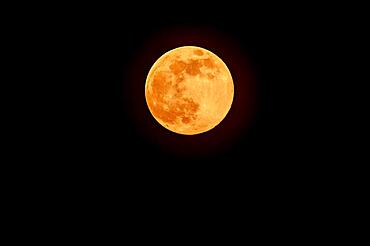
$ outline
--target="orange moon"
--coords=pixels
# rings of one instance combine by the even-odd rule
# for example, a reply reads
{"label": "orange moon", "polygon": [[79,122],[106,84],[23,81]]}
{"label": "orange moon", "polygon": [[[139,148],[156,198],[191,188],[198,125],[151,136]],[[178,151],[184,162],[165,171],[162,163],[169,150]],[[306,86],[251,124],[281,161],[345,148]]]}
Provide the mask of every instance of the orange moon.
{"label": "orange moon", "polygon": [[149,72],[146,80],[145,89],[145,96],[148,107],[152,115],[162,126],[171,131],[179,134],[190,135],[198,134],[209,131],[218,125],[226,116],[231,107],[234,94],[234,89],[233,80],[230,72],[225,63],[215,54],[203,48],[192,46],[183,46],[169,51],[164,54],[154,63]]}

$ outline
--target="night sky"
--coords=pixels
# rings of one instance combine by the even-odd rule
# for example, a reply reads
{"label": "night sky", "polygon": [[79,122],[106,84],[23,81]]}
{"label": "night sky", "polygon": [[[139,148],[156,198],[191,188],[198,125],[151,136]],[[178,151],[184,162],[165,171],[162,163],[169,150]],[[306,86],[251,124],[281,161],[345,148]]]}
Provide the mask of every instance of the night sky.
{"label": "night sky", "polygon": [[[27,60],[14,56],[26,65],[36,65],[27,71],[19,69],[19,73],[26,74],[28,87],[36,88],[37,93],[26,92],[38,105],[23,102],[22,107],[31,110],[19,123],[17,131],[30,133],[25,139],[12,138],[26,149],[17,151],[12,158],[20,156],[26,158],[15,165],[17,178],[26,181],[19,190],[30,195],[20,203],[20,211],[28,211],[37,217],[28,223],[39,221],[37,210],[25,209],[30,203],[46,213],[48,219],[58,223],[64,219],[63,230],[76,226],[76,234],[85,228],[78,220],[95,227],[96,223],[114,233],[133,233],[135,240],[148,236],[139,229],[143,225],[150,229],[158,227],[160,221],[171,226],[186,221],[201,233],[206,222],[244,236],[249,230],[244,224],[259,232],[262,239],[271,236],[262,229],[265,225],[284,230],[285,235],[297,234],[280,226],[285,221],[296,230],[310,232],[318,226],[332,208],[323,203],[337,190],[340,194],[343,189],[329,177],[344,178],[334,173],[339,166],[332,156],[340,156],[339,150],[327,140],[341,138],[341,129],[335,124],[326,123],[325,119],[332,114],[333,109],[341,110],[330,97],[338,83],[331,78],[337,69],[329,70],[330,47],[335,47],[335,40],[326,39],[335,26],[335,19],[325,19],[332,6],[326,10],[319,6],[268,5],[254,6],[247,2],[240,6],[225,2],[221,5],[215,1],[209,4],[177,2],[164,8],[141,2],[135,8],[122,1],[122,6],[85,5],[81,6],[56,6],[38,15],[30,12],[34,21],[21,22],[28,30],[16,44],[32,51]],[[192,136],[179,135],[164,128],[154,119],[146,105],[144,88],[146,76],[155,61],[167,51],[185,45],[201,46],[218,55],[228,67],[234,80],[234,101],[225,119],[217,126],[208,132]],[[296,223],[314,221],[314,226],[308,230],[302,230]],[[167,215],[171,218],[163,222],[163,215]],[[45,79],[46,83],[38,86],[41,79]],[[63,219],[53,219],[56,213]],[[340,210],[334,217],[339,220]],[[13,196],[22,197],[18,191]],[[22,172],[27,179],[20,178]],[[15,178],[10,185],[18,182]]]}

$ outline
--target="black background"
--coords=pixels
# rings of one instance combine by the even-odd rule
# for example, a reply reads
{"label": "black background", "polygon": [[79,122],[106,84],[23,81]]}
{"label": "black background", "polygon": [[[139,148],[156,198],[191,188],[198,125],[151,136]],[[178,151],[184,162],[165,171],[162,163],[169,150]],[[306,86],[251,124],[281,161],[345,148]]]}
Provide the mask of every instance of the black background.
{"label": "black background", "polygon": [[[90,3],[85,5],[67,4],[16,6],[16,14],[5,20],[5,24],[12,30],[15,48],[6,47],[12,54],[12,59],[20,63],[14,74],[16,94],[7,104],[20,104],[20,110],[13,110],[15,131],[3,128],[12,135],[6,146],[15,147],[4,166],[15,170],[13,175],[3,172],[5,177],[11,177],[4,187],[12,197],[6,202],[17,211],[10,214],[13,223],[24,228],[34,236],[41,235],[28,230],[35,228],[44,235],[46,230],[37,228],[36,223],[44,225],[52,232],[46,234],[61,233],[56,238],[66,238],[67,233],[95,240],[105,228],[110,235],[132,235],[135,241],[181,234],[177,239],[187,238],[194,234],[203,235],[208,230],[221,232],[215,237],[212,232],[207,239],[230,241],[240,235],[247,241],[254,235],[260,240],[293,239],[292,234],[305,240],[313,235],[326,235],[334,223],[342,227],[343,211],[349,211],[339,205],[356,200],[343,197],[344,192],[351,193],[359,187],[353,189],[348,185],[351,181],[346,173],[353,161],[343,162],[340,146],[345,127],[339,126],[338,122],[327,122],[335,110],[340,111],[340,121],[348,117],[342,113],[343,106],[331,99],[339,82],[332,77],[343,74],[332,60],[344,61],[338,40],[346,35],[342,31],[349,17],[345,11],[339,11],[333,6],[298,4],[276,4],[242,2],[236,5],[230,1],[220,3],[180,2],[166,3],[162,6],[156,1],[151,4],[142,2],[110,6]],[[230,68],[235,84],[235,102],[225,120],[213,130],[198,136],[182,136],[171,133],[158,124],[147,109],[144,96],[144,84],[147,73],[155,60],[166,51],[188,43],[208,48],[220,56]],[[243,104],[245,98],[240,87],[243,71],[249,71],[255,84],[255,105]],[[200,40],[181,37],[189,30],[197,30],[201,33],[216,32],[222,40],[227,38],[234,46],[210,36]],[[247,112],[250,106],[254,110],[249,120],[237,117]],[[174,30],[180,35],[169,38],[180,42],[167,42],[169,30]],[[191,225],[183,233],[178,229],[177,224]],[[162,232],[151,235],[142,229],[151,232],[158,228]],[[336,96],[349,100],[345,92]],[[11,27],[12,22],[19,22],[19,28]],[[231,47],[241,53],[226,52]],[[92,238],[90,227],[98,231]],[[338,38],[331,34],[338,29]],[[346,80],[345,88],[353,80]],[[57,223],[62,230],[54,228]]]}
{"label": "black background", "polygon": [[[54,6],[41,14],[32,16],[32,21],[21,21],[28,31],[19,42],[34,53],[26,63],[36,65],[36,69],[46,80],[31,97],[40,103],[37,108],[25,103],[22,107],[29,107],[31,114],[19,124],[34,135],[21,143],[28,150],[15,155],[27,158],[26,167],[15,166],[25,172],[34,186],[22,186],[21,190],[29,191],[30,201],[37,200],[37,193],[48,202],[35,205],[43,210],[49,209],[67,219],[68,227],[77,220],[93,224],[108,217],[112,219],[108,224],[116,230],[126,218],[133,222],[129,226],[133,231],[149,218],[148,228],[156,228],[163,214],[170,214],[169,226],[178,221],[188,221],[194,228],[200,220],[218,225],[223,219],[235,234],[245,233],[245,228],[237,226],[255,218],[256,223],[249,226],[262,229],[266,220],[272,222],[273,231],[291,215],[289,223],[294,225],[311,217],[315,219],[315,209],[330,213],[332,207],[323,205],[324,198],[330,198],[337,184],[330,181],[334,169],[331,165],[324,118],[330,108],[321,100],[328,80],[322,71],[327,69],[327,48],[333,45],[325,37],[335,26],[334,21],[326,16],[331,7],[326,10],[320,6],[268,5],[264,6],[221,4],[215,2],[211,4],[189,3],[168,4],[163,8],[142,3],[138,6]],[[155,60],[165,52],[180,45],[167,41],[167,30],[176,30],[181,37],[186,30],[211,31],[237,44],[234,48],[241,53],[227,53],[228,45],[214,39],[190,40],[193,45],[208,47],[222,58],[230,68],[236,85],[243,70],[234,70],[244,66],[243,57],[247,62],[245,69],[251,72],[255,84],[253,113],[249,120],[238,122],[238,115],[251,106],[240,104],[243,93],[222,123],[214,129],[199,136],[182,136],[169,132],[158,124],[147,109],[144,96],[145,77]],[[34,61],[34,56],[42,61],[42,65]],[[163,42],[151,43],[159,37]],[[203,216],[194,215],[192,211],[197,212]],[[236,58],[224,54],[235,54]],[[40,107],[40,115],[35,115]]]}

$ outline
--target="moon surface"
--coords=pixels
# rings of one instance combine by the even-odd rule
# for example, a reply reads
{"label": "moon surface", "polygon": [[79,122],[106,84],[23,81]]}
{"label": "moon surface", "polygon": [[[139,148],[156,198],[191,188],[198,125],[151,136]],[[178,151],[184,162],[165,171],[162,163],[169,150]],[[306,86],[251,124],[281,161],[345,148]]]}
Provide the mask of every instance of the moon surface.
{"label": "moon surface", "polygon": [[146,80],[145,89],[145,96],[148,107],[152,115],[162,126],[171,131],[180,134],[189,135],[193,135],[209,131],[219,124],[226,116],[231,107],[234,94],[234,89],[233,80],[230,72],[225,63],[217,56],[211,52],[203,48],[192,46],[183,46],[169,51],[163,55],[154,63],[149,72]]}

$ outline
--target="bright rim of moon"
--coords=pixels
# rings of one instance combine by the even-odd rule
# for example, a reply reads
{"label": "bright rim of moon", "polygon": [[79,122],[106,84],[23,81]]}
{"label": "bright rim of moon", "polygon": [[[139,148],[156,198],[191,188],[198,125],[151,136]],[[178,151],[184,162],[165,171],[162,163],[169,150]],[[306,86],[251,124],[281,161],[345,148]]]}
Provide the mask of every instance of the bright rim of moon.
{"label": "bright rim of moon", "polygon": [[146,80],[145,89],[145,95],[147,104],[151,113],[160,124],[167,129],[178,134],[193,135],[209,131],[219,124],[226,116],[231,107],[234,93],[234,87],[232,77],[225,63],[217,56],[211,52],[203,48],[192,46],[184,46],[169,51],[160,57],[154,64],[150,70]]}

